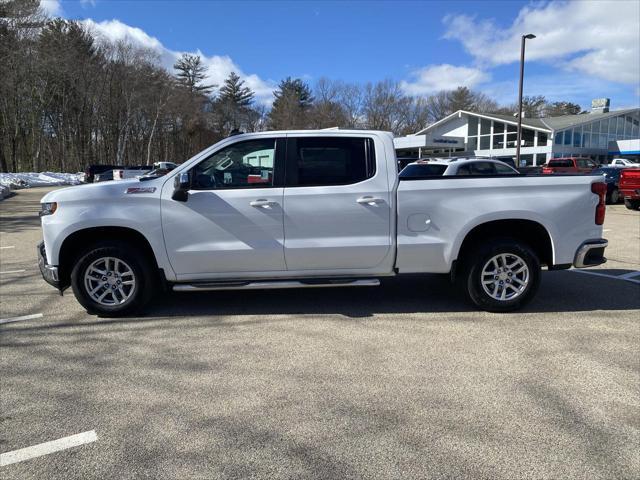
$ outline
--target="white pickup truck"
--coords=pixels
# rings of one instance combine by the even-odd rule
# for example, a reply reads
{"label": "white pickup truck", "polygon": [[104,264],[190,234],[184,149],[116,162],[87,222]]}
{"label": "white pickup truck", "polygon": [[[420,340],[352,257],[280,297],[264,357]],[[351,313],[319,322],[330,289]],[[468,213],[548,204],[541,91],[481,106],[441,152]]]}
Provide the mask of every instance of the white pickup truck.
{"label": "white pickup truck", "polygon": [[211,146],[163,177],[83,185],[49,192],[42,200],[41,218],[45,240],[37,247],[42,277],[61,291],[71,286],[78,301],[90,312],[109,317],[138,312],[156,292],[164,290],[185,291],[319,287],[375,286],[386,276],[423,273],[447,273],[476,306],[489,311],[515,311],[533,297],[539,285],[542,265],[554,270],[603,264],[607,241],[602,238],[606,187],[601,176],[519,175],[434,176],[399,179],[392,135],[388,132],[331,130],[270,132],[236,135]]}

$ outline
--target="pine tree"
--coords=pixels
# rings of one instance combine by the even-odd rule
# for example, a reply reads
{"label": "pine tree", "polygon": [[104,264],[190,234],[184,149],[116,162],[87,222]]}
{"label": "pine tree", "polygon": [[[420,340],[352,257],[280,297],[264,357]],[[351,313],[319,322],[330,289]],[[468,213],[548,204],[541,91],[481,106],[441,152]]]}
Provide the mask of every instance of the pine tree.
{"label": "pine tree", "polygon": [[269,121],[272,128],[280,129],[297,128],[307,128],[309,123],[308,113],[313,104],[313,98],[309,86],[300,79],[294,79],[288,77],[282,80],[274,94],[275,99],[269,117]]}
{"label": "pine tree", "polygon": [[176,75],[180,84],[186,87],[191,93],[200,93],[204,95],[210,94],[215,85],[206,85],[202,83],[206,77],[206,68],[202,63],[201,56],[184,53],[176,62],[173,69],[177,70]]}
{"label": "pine tree", "polygon": [[249,87],[245,86],[245,82],[234,72],[231,72],[220,89],[218,98],[222,102],[229,103],[237,107],[248,107],[253,102],[255,94]]}

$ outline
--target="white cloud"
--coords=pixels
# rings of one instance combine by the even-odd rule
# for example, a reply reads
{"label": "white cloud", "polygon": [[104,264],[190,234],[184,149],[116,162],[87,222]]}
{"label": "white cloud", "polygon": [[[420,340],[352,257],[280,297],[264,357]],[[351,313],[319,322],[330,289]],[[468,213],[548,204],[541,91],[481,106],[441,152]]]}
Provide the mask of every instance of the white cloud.
{"label": "white cloud", "polygon": [[540,3],[522,8],[510,27],[502,28],[492,20],[482,20],[466,15],[449,15],[443,20],[447,28],[445,38],[459,40],[481,67],[503,65],[519,61],[521,34],[534,33],[537,38],[527,42],[527,60],[550,62],[570,71],[576,71],[613,81],[636,85],[640,79],[640,30],[638,22],[640,15],[640,2],[635,0],[595,1],[576,1]]}
{"label": "white cloud", "polygon": [[80,0],[80,4],[84,7],[86,8],[92,6],[90,7],[95,7],[96,5],[96,0]]}
{"label": "white cloud", "polygon": [[40,5],[41,9],[48,15],[53,17],[62,15],[62,9],[61,5],[60,0],[41,0]]}
{"label": "white cloud", "polygon": [[477,68],[449,65],[451,64],[441,64],[439,65],[430,65],[417,70],[412,73],[412,81],[401,81],[401,88],[407,93],[411,95],[427,95],[442,90],[451,90],[460,86],[473,87],[490,79],[490,75]]}
{"label": "white cloud", "polygon": [[[142,29],[125,24],[116,19],[107,21],[97,22],[90,19],[80,21],[96,34],[111,42],[124,41],[138,47],[150,49],[159,55],[161,64],[168,70],[173,72],[173,65],[183,52],[168,49],[155,37],[149,35]],[[190,53],[199,55],[207,69],[207,83],[221,85],[232,71],[236,72],[256,94],[256,98],[260,103],[269,104],[272,100],[272,93],[275,88],[274,82],[264,80],[255,74],[247,74],[228,56],[214,55],[209,57],[198,50]]]}

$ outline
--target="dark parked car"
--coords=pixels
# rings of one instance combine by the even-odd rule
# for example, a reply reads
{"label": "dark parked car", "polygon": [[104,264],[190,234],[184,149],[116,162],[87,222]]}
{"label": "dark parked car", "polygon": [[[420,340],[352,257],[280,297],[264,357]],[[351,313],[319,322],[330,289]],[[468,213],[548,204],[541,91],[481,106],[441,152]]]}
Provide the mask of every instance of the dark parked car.
{"label": "dark parked car", "polygon": [[[111,171],[115,169],[123,168],[125,167],[114,165],[88,165],[84,172],[84,182],[89,183],[93,183],[96,179],[96,175],[105,173]],[[108,179],[113,181],[113,176],[111,173],[111,178]],[[103,181],[107,178],[104,178],[100,181]]]}
{"label": "dark parked car", "polygon": [[606,200],[607,204],[615,204],[619,202],[621,198],[619,187],[620,175],[624,169],[617,167],[601,167],[593,170],[592,174],[599,174],[604,176],[607,187]]}
{"label": "dark parked car", "polygon": [[93,180],[93,183],[108,181],[114,180],[114,170],[107,170],[107,171],[96,173]]}

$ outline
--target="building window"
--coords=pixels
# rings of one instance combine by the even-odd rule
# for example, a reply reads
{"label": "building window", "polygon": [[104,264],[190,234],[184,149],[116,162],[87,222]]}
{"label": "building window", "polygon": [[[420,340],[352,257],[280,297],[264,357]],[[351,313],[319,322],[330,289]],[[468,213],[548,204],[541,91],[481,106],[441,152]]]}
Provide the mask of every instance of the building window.
{"label": "building window", "polygon": [[501,149],[505,148],[504,134],[502,133],[498,133],[500,134],[495,134],[492,136],[493,140],[493,143],[492,148],[495,149]]}
{"label": "building window", "polygon": [[525,155],[520,155],[520,165],[518,166],[528,166],[533,165],[534,159],[534,158],[533,154],[523,154]]}
{"label": "building window", "polygon": [[490,149],[490,135],[485,135],[487,136],[481,136],[480,139],[480,149],[482,150],[486,150]]}
{"label": "building window", "polygon": [[546,133],[542,132],[538,132],[538,146],[545,146],[547,145],[548,137]]}
{"label": "building window", "polygon": [[560,132],[556,132],[554,142],[557,145],[562,145],[563,143],[563,131],[558,131]]}
{"label": "building window", "polygon": [[491,132],[491,120],[485,119],[481,119],[480,122],[480,134],[483,135],[490,134]]}
{"label": "building window", "polygon": [[606,134],[608,130],[608,123],[609,123],[608,119],[606,119],[600,121],[600,133],[602,133]]}
{"label": "building window", "polygon": [[632,119],[629,115],[624,118],[625,122],[625,125],[624,134],[626,138],[632,137],[632,128],[633,124]]}
{"label": "building window", "polygon": [[534,143],[535,131],[530,129],[523,129],[522,134],[522,142],[523,140],[522,146],[527,147],[533,147]]}
{"label": "building window", "polygon": [[624,117],[622,116],[618,116],[616,121],[616,135],[618,139],[623,139],[624,137]]}
{"label": "building window", "polygon": [[582,134],[581,129],[582,128],[578,127],[574,129],[573,136],[573,146],[576,147],[581,147],[581,142]]}
{"label": "building window", "polygon": [[468,140],[468,150],[476,150],[478,146],[478,137],[469,137]]}
{"label": "building window", "polygon": [[468,136],[476,136],[478,133],[478,118],[476,117],[469,117],[468,124]]}
{"label": "building window", "polygon": [[600,135],[599,144],[599,148],[604,149],[606,149],[608,145],[608,138],[606,134],[602,134]]}
{"label": "building window", "polygon": [[583,133],[582,143],[582,147],[585,148],[590,148],[590,142],[591,134],[589,133]]}
{"label": "building window", "polygon": [[572,130],[569,129],[564,131],[564,145],[571,145],[572,143]]}
{"label": "building window", "polygon": [[493,133],[495,134],[504,132],[504,123],[500,122],[494,122],[494,128]]}

